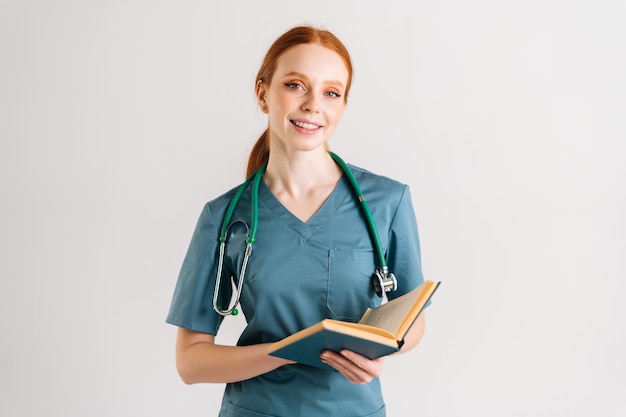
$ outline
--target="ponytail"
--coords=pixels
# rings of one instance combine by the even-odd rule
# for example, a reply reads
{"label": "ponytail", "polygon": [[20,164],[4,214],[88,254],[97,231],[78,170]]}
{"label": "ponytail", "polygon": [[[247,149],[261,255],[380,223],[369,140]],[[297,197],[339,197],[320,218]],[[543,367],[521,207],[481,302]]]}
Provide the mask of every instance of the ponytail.
{"label": "ponytail", "polygon": [[257,140],[252,149],[249,156],[248,161],[246,173],[246,178],[248,177],[261,168],[261,166],[268,162],[269,158],[269,127],[261,135]]}

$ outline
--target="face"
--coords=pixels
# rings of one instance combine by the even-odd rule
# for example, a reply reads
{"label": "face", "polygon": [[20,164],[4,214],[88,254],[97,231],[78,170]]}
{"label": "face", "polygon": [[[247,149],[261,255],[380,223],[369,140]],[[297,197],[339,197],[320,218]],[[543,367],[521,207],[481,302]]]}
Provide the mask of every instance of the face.
{"label": "face", "polygon": [[348,71],[341,57],[336,52],[317,44],[301,44],[289,49],[278,58],[276,70],[270,84],[261,83],[257,91],[257,99],[269,118],[270,148],[283,147],[286,151],[299,150],[304,151],[316,149],[324,145],[334,132],[341,118],[345,107],[344,94],[348,79]]}

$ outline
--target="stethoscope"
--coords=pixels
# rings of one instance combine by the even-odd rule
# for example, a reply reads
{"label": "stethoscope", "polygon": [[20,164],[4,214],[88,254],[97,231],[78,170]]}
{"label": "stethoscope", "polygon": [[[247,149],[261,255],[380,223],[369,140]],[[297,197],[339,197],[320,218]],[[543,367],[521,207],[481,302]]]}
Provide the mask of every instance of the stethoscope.
{"label": "stethoscope", "polygon": [[[258,222],[258,201],[259,185],[267,165],[266,163],[260,169],[250,176],[239,186],[230,202],[223,220],[219,241],[220,242],[216,281],[213,300],[213,309],[222,316],[237,315],[238,311],[236,307],[239,303],[245,275],[252,249],[255,242]],[[354,175],[348,165],[338,156],[332,152],[328,152],[334,161],[340,166],[348,178],[354,191],[358,198],[365,216],[372,241],[376,254],[377,266],[372,277],[372,284],[377,295],[382,298],[386,293],[397,289],[397,280],[394,274],[389,271],[375,223],[366,200]],[[246,231],[246,244],[234,300],[230,301],[227,309],[223,309],[218,303],[227,239],[226,237],[231,226],[239,223],[244,223]],[[252,182],[252,216],[250,228],[243,221],[230,222],[234,212],[243,192]]]}

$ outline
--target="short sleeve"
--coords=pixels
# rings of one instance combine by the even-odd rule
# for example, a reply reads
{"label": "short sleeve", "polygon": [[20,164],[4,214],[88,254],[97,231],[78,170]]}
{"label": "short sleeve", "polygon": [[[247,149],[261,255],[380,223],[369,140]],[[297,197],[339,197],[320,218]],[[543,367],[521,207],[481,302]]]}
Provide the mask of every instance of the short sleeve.
{"label": "short sleeve", "polygon": [[405,186],[404,191],[392,220],[389,232],[389,246],[387,256],[387,260],[390,271],[394,273],[398,282],[398,289],[388,293],[390,300],[408,292],[423,283],[424,279],[422,270],[420,244],[417,223],[412,203],[409,187]]}
{"label": "short sleeve", "polygon": [[204,333],[215,334],[224,318],[213,310],[213,295],[215,283],[216,268],[218,253],[218,230],[210,206],[206,204],[200,216],[195,229],[187,252],[183,262],[173,296],[166,322],[177,326]]}

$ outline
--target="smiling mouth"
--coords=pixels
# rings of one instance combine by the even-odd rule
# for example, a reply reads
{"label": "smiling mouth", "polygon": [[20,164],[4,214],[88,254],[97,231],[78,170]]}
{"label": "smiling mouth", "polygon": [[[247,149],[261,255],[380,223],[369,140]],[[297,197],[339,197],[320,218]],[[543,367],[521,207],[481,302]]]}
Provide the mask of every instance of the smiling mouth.
{"label": "smiling mouth", "polygon": [[290,120],[292,124],[303,129],[310,130],[315,130],[321,128],[322,126],[310,123],[299,121],[294,120]]}

